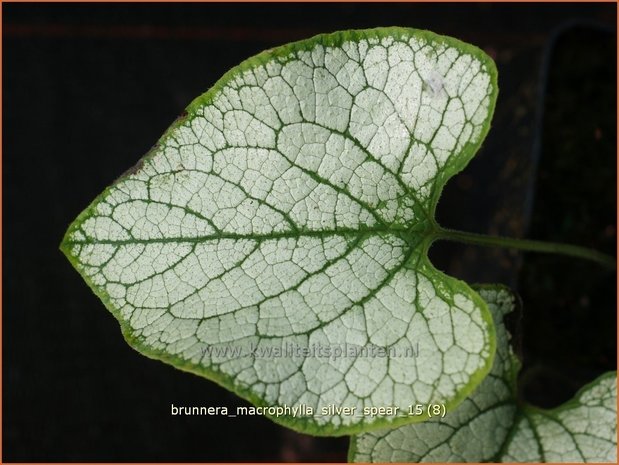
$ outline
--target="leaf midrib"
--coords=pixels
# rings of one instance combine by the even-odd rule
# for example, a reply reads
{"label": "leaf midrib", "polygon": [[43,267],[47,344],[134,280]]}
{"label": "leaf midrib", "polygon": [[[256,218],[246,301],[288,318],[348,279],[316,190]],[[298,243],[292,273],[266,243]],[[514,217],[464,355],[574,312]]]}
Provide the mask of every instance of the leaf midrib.
{"label": "leaf midrib", "polygon": [[273,232],[261,234],[220,233],[190,237],[167,237],[143,239],[131,238],[119,240],[113,239],[95,239],[91,238],[81,239],[70,239],[66,237],[61,246],[101,244],[118,245],[169,243],[198,243],[222,239],[241,240],[255,240],[259,241],[276,239],[304,237],[357,236],[372,234],[389,234],[399,237],[409,244],[416,239],[432,240],[437,234],[436,228],[430,224],[421,229],[418,223],[413,229],[400,226],[389,226],[367,227],[356,229],[306,230]]}

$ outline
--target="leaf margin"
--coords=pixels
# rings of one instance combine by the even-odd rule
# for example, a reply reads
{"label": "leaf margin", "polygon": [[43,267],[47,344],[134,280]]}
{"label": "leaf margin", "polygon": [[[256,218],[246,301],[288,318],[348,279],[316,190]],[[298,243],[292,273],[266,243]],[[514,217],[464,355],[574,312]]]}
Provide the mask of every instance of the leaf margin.
{"label": "leaf margin", "polygon": [[[599,375],[578,389],[570,399],[553,408],[541,408],[520,399],[518,395],[518,377],[522,366],[522,362],[514,347],[514,335],[505,327],[505,333],[507,337],[506,345],[508,349],[507,357],[509,358],[509,372],[505,377],[505,381],[509,385],[511,393],[511,400],[515,408],[513,420],[501,445],[497,451],[488,461],[492,463],[514,463],[501,461],[518,430],[519,426],[524,417],[532,426],[533,422],[528,415],[540,415],[549,418],[560,424],[558,416],[561,412],[582,406],[580,399],[582,395],[602,382],[609,378],[617,380],[619,375],[616,370],[607,371]],[[504,284],[498,283],[494,284],[472,284],[475,290],[487,290],[506,291],[514,298],[514,304],[511,310],[504,314],[502,324],[506,326],[505,318],[512,314],[517,318],[521,318],[523,305],[520,295]],[[355,461],[355,456],[357,452],[356,434],[350,437],[347,459],[348,463],[369,463]],[[541,446],[541,442],[537,437],[537,432],[535,432],[536,440],[536,446]],[[539,454],[543,459],[544,453],[539,450]],[[478,417],[473,416],[469,421]],[[384,463],[382,462],[368,462],[372,463]],[[391,463],[403,463],[401,462],[387,462]]]}

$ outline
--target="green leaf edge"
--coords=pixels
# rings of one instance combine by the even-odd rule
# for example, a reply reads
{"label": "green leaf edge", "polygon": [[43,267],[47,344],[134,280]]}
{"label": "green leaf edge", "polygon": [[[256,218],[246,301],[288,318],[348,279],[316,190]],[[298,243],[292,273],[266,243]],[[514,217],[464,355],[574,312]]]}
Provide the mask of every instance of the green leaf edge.
{"label": "green leaf edge", "polygon": [[[558,418],[558,414],[564,411],[581,406],[580,398],[586,391],[594,387],[606,379],[611,378],[617,379],[617,371],[608,371],[598,376],[598,377],[582,386],[569,400],[556,407],[547,409],[535,406],[525,402],[517,404],[516,418],[523,417],[527,419],[531,425],[533,423],[528,416],[531,414],[537,414],[548,417],[561,424],[561,420]],[[516,431],[516,420],[505,439],[505,445],[510,444]],[[543,456],[543,452],[540,451],[540,456]],[[504,452],[502,449],[499,453]],[[536,436],[537,439],[537,431]]]}
{"label": "green leaf edge", "polygon": [[[321,34],[264,51],[243,61],[229,70],[207,91],[192,101],[185,110],[166,130],[156,143],[137,163],[118,178],[91,202],[70,225],[61,242],[60,249],[90,288],[119,323],[124,340],[135,350],[146,357],[166,363],[177,369],[198,375],[216,383],[256,406],[263,407],[271,406],[250,391],[234,384],[229,377],[218,371],[183,360],[162,350],[154,350],[144,345],[132,334],[128,323],[124,322],[118,310],[111,303],[109,295],[102,289],[97,287],[88,276],[81,273],[76,258],[72,256],[69,236],[94,212],[96,204],[107,196],[113,186],[122,179],[140,169],[143,164],[154,156],[158,147],[164,144],[174,131],[188,119],[193,117],[199,107],[210,103],[219,90],[240,73],[266,63],[274,58],[284,57],[292,52],[309,50],[316,44],[328,46],[337,46],[348,40],[357,41],[370,38],[401,37],[421,37],[438,44],[454,47],[475,57],[487,67],[492,91],[489,97],[488,115],[482,126],[477,143],[467,142],[454,162],[448,164],[435,180],[435,186],[430,201],[430,219],[435,231],[438,227],[434,219],[436,206],[446,182],[465,167],[478,150],[490,129],[498,93],[497,70],[494,61],[478,47],[448,36],[443,36],[430,31],[396,26],[369,29],[350,30]],[[496,336],[492,316],[484,300],[464,282],[443,273],[430,263],[427,253],[435,237],[429,234],[421,243],[422,258],[431,271],[469,296],[481,310],[483,320],[488,329],[490,355],[486,360],[486,364],[470,377],[470,382],[459,391],[457,395],[445,404],[447,412],[454,409],[484,380],[493,365],[496,348]],[[427,415],[412,417],[380,418],[369,424],[360,423],[350,426],[334,427],[330,425],[316,426],[312,420],[285,416],[276,417],[265,415],[276,423],[301,433],[319,436],[342,436],[366,432],[387,427],[394,428],[406,424],[427,421]]]}
{"label": "green leaf edge", "polygon": [[557,407],[548,409],[537,407],[527,403],[523,403],[523,409],[528,411],[542,414],[548,416],[552,416],[562,412],[562,411],[581,405],[579,401],[580,397],[589,389],[607,378],[617,378],[617,371],[616,370],[603,373],[593,380],[583,386],[576,392],[572,398]]}
{"label": "green leaf edge", "polygon": [[[504,448],[511,443],[512,438],[516,432],[516,427],[521,417],[528,417],[528,414],[535,413],[543,415],[558,420],[557,415],[561,412],[581,405],[580,400],[581,396],[588,390],[608,378],[613,378],[617,379],[617,371],[609,371],[602,374],[579,389],[572,398],[556,407],[547,409],[535,406],[525,402],[519,402],[517,398],[517,379],[519,371],[522,367],[522,363],[518,357],[512,351],[511,355],[512,361],[512,369],[509,375],[509,380],[514,398],[517,411],[515,412],[514,422],[504,440],[503,445],[495,457],[499,457],[504,452]],[[522,308],[522,302],[519,295],[506,285],[497,283],[498,284],[472,284],[473,289],[488,290],[507,291],[511,293],[515,299],[513,312],[520,312]],[[363,462],[357,462],[353,459],[357,452],[356,447],[356,441],[354,435],[350,437],[347,459],[348,463],[365,463]]]}

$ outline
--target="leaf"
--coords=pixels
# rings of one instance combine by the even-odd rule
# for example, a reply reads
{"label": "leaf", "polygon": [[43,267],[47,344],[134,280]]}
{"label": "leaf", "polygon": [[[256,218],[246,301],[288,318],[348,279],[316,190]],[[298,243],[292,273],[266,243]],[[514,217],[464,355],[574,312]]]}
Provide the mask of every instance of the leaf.
{"label": "leaf", "polygon": [[[141,353],[214,380],[258,406],[313,407],[312,415],[266,412],[277,422],[307,433],[337,435],[424,419],[399,415],[392,417],[359,415],[364,406],[406,406],[412,402],[441,402],[452,408],[468,395],[490,370],[494,349],[493,325],[484,301],[465,284],[436,271],[426,256],[437,229],[433,214],[444,183],[467,164],[487,134],[497,94],[496,71],[492,60],[475,47],[428,32],[394,27],[323,35],[261,53],[229,71],[210,90],[190,104],[185,115],[170,127],[153,150],[135,167],[106,189],[70,226],[60,248],[120,323],[126,340]],[[357,408],[357,416],[320,410],[330,406]],[[361,348],[382,350],[382,356],[363,356]]]}
{"label": "leaf", "polygon": [[515,308],[513,293],[499,286],[485,286],[479,289],[481,295],[488,303],[496,324],[497,348],[493,368],[488,376],[470,397],[455,410],[446,414],[443,418],[437,417],[421,424],[408,425],[395,429],[366,433],[352,438],[349,459],[354,462],[590,462],[616,462],[616,372],[607,373],[580,390],[572,400],[555,409],[545,410],[520,403],[517,398],[517,375],[521,365],[509,345],[510,336],[503,325],[503,317]]}

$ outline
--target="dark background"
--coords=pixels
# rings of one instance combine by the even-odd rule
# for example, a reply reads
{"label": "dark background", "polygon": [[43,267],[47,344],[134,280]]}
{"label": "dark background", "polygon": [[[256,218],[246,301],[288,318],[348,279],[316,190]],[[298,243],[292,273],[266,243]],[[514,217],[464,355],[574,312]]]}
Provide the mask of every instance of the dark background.
{"label": "dark background", "polygon": [[[318,33],[342,29],[397,25],[428,29],[476,44],[497,60],[500,94],[492,129],[481,151],[466,170],[448,184],[437,214],[442,225],[478,232],[572,242],[615,254],[616,228],[616,6],[612,4],[504,5],[482,4],[304,4],[286,5],[164,4],[78,5],[3,4],[3,268],[3,461],[344,461],[347,439],[314,438],[293,433],[264,418],[170,417],[170,405],[241,405],[245,403],[212,383],[137,354],[124,342],[116,322],[57,249],[66,227],[101,190],[137,161],[192,99],[208,89],[226,70],[259,51]],[[504,282],[522,294],[525,310],[518,332],[523,360],[522,393],[526,400],[548,408],[567,400],[583,383],[616,366],[616,274],[579,260],[439,243],[430,251],[435,266],[470,282]]]}

